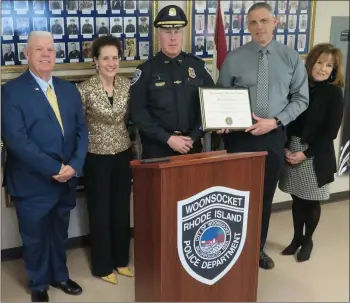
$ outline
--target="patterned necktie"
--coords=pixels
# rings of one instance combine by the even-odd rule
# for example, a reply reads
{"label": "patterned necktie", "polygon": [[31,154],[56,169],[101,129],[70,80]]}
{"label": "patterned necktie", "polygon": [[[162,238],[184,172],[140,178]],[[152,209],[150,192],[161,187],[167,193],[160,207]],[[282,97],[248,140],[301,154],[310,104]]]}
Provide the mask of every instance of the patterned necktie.
{"label": "patterned necktie", "polygon": [[62,133],[63,131],[63,125],[59,108],[56,95],[52,89],[50,85],[48,85],[47,92],[47,97],[50,104],[54,112],[59,123],[61,127]]}
{"label": "patterned necktie", "polygon": [[267,49],[263,48],[261,51],[261,55],[259,61],[258,73],[257,86],[257,100],[256,115],[259,117],[264,118],[268,118],[268,66]]}

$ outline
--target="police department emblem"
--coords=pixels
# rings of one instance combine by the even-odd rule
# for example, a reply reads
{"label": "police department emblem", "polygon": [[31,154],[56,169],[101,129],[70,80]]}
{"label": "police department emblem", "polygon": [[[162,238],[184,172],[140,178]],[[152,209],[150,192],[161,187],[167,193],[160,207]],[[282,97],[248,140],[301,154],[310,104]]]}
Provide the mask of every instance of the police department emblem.
{"label": "police department emblem", "polygon": [[217,186],[205,190],[187,199],[178,202],[177,217],[177,226],[178,230],[177,235],[179,258],[184,268],[192,277],[201,282],[208,285],[212,285],[222,278],[232,267],[239,258],[245,242],[247,229],[250,192],[236,190],[224,187]]}
{"label": "police department emblem", "polygon": [[135,71],[133,77],[131,81],[131,86],[135,84],[139,79],[142,73],[143,72],[139,69],[135,69]]}

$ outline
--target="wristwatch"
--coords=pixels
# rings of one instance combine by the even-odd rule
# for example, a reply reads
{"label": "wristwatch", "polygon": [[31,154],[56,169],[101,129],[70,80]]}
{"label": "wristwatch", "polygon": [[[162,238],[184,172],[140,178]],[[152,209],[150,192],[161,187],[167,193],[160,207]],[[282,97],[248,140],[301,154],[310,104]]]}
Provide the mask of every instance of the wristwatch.
{"label": "wristwatch", "polygon": [[276,117],[274,117],[274,118],[276,122],[277,127],[278,127],[282,126],[282,122]]}

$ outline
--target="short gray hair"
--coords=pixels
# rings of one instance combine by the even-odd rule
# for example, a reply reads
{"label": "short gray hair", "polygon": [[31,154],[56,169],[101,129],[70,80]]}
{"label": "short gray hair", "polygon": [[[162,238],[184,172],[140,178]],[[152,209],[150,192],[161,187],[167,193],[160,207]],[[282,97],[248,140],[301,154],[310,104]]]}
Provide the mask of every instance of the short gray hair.
{"label": "short gray hair", "polygon": [[51,37],[53,40],[53,37],[51,33],[46,31],[32,31],[31,33],[30,31],[27,42],[27,46],[29,46],[31,42],[34,39],[32,38],[39,37]]}
{"label": "short gray hair", "polygon": [[264,2],[258,2],[254,4],[249,8],[248,13],[249,16],[249,13],[257,9],[261,9],[264,8],[268,10],[273,16],[274,12],[272,8],[268,3]]}

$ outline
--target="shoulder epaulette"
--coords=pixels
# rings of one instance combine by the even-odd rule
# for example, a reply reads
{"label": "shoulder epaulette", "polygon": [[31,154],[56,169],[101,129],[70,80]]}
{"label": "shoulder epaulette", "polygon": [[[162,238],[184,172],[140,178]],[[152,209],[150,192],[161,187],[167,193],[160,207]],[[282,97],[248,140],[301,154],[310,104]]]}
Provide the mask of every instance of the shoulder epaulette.
{"label": "shoulder epaulette", "polygon": [[187,56],[195,58],[196,60],[205,61],[203,59],[191,53],[185,53]]}

